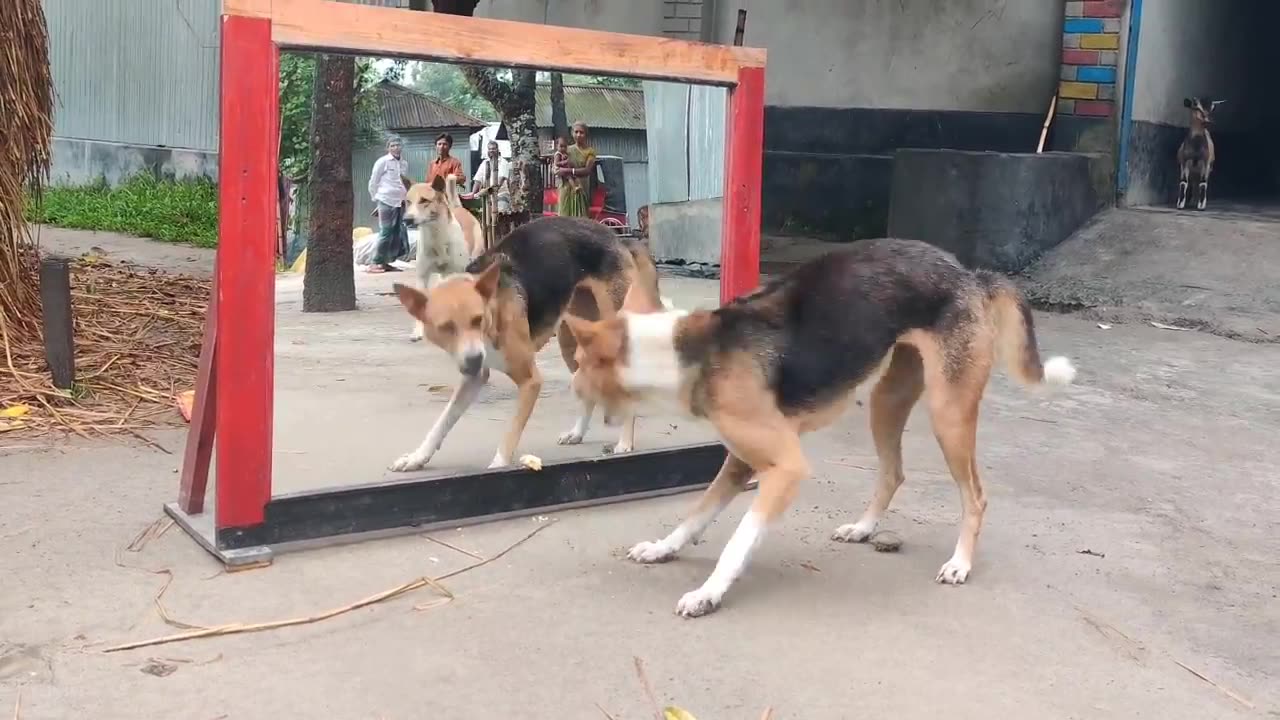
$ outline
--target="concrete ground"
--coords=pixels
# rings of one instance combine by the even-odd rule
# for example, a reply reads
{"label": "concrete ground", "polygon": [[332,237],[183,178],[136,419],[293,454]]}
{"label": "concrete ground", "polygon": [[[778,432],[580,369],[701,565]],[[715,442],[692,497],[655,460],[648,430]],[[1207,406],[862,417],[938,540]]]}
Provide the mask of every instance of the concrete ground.
{"label": "concrete ground", "polygon": [[[875,462],[862,407],[806,442],[814,472],[785,521],[766,541],[720,611],[695,621],[673,615],[676,599],[703,580],[750,499],[738,499],[699,545],[668,566],[638,567],[622,557],[626,547],[670,530],[693,498],[680,496],[487,524],[435,535],[456,547],[490,558],[543,523],[553,524],[497,561],[443,582],[456,598],[440,606],[429,589],[299,627],[106,654],[107,645],[177,632],[160,618],[153,599],[173,574],[162,604],[175,620],[195,624],[250,623],[316,614],[427,575],[436,576],[475,562],[467,555],[416,535],[279,556],[269,569],[228,574],[175,528],[135,552],[121,551],[175,497],[182,431],[154,435],[174,456],[136,445],[36,441],[0,451],[0,709],[22,697],[23,718],[560,718],[652,718],[632,660],[641,657],[660,700],[684,706],[702,720],[757,717],[770,705],[776,718],[1223,718],[1280,716],[1280,601],[1276,421],[1280,392],[1280,348],[1133,324],[1101,329],[1090,319],[1038,315],[1042,348],[1071,355],[1082,370],[1076,384],[1052,399],[1035,399],[997,373],[984,405],[979,456],[990,504],[975,570],[966,586],[942,587],[932,581],[955,541],[959,502],[922,411],[916,411],[904,439],[908,478],[885,524],[906,540],[898,555],[831,542],[829,532],[858,515],[873,487]],[[384,293],[391,277],[362,277],[360,313],[304,317],[291,305],[290,279],[280,282],[277,471],[285,485],[291,472],[377,479],[388,460],[423,432],[440,401],[419,384],[434,384],[430,349],[402,342],[409,328]],[[497,386],[457,444],[487,461],[496,437],[487,416],[503,418],[510,401]],[[715,298],[715,284],[685,279],[665,286],[682,303]],[[569,420],[551,411],[562,387],[541,402],[536,444]],[[656,422],[641,420],[641,443],[661,441]],[[593,453],[611,433],[598,425],[592,433]],[[460,448],[454,464],[474,456]]]}
{"label": "concrete ground", "polygon": [[1280,266],[1280,206],[1236,203],[1211,200],[1208,210],[1202,212],[1161,207],[1112,209],[1102,213],[1026,271],[1026,285],[1036,305],[1075,313],[1104,322],[1154,322],[1199,330],[1251,342],[1280,342],[1280,299],[1274,269]]}

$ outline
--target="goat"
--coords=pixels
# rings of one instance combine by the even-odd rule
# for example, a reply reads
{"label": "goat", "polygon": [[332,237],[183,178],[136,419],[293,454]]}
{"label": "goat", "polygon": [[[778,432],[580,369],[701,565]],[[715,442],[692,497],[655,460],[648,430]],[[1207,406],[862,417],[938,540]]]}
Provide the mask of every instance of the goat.
{"label": "goat", "polygon": [[1183,105],[1191,111],[1190,124],[1187,135],[1177,149],[1177,160],[1180,171],[1179,191],[1176,206],[1180,210],[1186,206],[1191,174],[1195,174],[1199,181],[1199,196],[1196,202],[1196,208],[1203,211],[1206,207],[1208,183],[1215,159],[1215,146],[1208,128],[1212,121],[1212,114],[1218,105],[1225,101],[1208,101],[1208,108],[1200,98],[1185,98]]}

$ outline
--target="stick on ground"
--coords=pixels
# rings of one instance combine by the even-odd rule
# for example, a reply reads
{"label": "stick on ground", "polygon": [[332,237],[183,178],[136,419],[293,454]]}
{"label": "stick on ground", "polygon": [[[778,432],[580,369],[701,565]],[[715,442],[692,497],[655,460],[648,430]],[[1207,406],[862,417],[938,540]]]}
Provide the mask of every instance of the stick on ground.
{"label": "stick on ground", "polygon": [[[308,616],[252,624],[232,623],[145,640],[126,643],[105,648],[102,652],[109,653],[202,638],[270,630],[319,622],[429,586],[439,589],[451,599],[454,595],[438,583],[442,580],[456,576],[490,563],[502,557],[540,532],[555,523],[554,519],[539,526],[494,556],[434,578],[424,576],[349,604]],[[178,623],[168,617],[165,622]]]}

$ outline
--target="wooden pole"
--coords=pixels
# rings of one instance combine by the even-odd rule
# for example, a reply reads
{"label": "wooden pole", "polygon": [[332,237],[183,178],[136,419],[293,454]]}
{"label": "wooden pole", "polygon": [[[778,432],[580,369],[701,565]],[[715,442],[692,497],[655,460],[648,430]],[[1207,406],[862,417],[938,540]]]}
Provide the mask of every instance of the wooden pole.
{"label": "wooden pole", "polygon": [[1049,129],[1054,116],[1058,97],[1056,92],[1052,99],[1044,122],[1042,128],[1036,152],[1038,154],[1043,152],[1044,147]]}
{"label": "wooden pole", "polygon": [[69,262],[66,258],[48,258],[42,261],[40,269],[40,285],[46,357],[55,387],[69,390],[74,386],[75,378],[74,335]]}

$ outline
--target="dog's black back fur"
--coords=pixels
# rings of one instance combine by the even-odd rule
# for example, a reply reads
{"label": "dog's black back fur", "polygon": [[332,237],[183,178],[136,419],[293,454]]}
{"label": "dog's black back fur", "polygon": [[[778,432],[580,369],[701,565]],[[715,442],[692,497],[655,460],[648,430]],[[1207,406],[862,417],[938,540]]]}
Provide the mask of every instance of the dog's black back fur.
{"label": "dog's black back fur", "polygon": [[557,322],[568,305],[579,282],[588,277],[603,279],[621,272],[626,248],[614,232],[600,224],[586,219],[555,216],[540,218],[515,229],[498,244],[473,260],[465,271],[478,274],[496,261],[502,264],[500,287],[514,288],[525,304],[531,335],[539,335]]}
{"label": "dog's black back fur", "polygon": [[763,371],[780,408],[787,414],[813,408],[847,391],[876,368],[902,334],[911,329],[933,329],[943,336],[973,320],[966,304],[958,299],[985,294],[983,278],[961,266],[953,255],[922,242],[892,239],[861,240],[845,249],[805,263],[792,272],[716,310],[706,333],[685,339],[676,347],[686,365],[700,365],[703,378],[729,353],[749,354]]}

